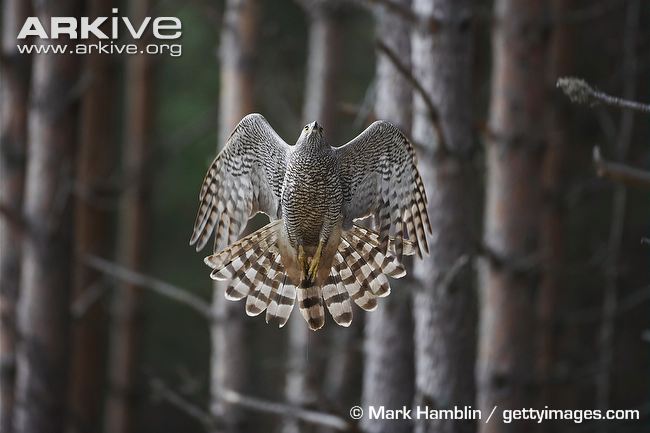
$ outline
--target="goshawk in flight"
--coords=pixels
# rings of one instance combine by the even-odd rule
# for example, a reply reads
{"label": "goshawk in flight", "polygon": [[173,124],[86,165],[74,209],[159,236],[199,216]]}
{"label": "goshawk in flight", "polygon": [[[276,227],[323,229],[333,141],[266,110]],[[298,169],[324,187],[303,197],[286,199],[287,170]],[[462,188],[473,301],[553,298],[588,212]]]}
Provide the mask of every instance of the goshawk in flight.
{"label": "goshawk in flight", "polygon": [[[353,140],[341,147],[333,148],[324,140],[322,127],[315,121],[304,127],[295,145],[286,144],[260,114],[249,114],[241,120],[208,170],[199,193],[200,206],[190,242],[199,252],[215,231],[214,254],[204,260],[212,269],[211,278],[219,280],[230,280],[225,295],[230,301],[246,298],[246,313],[252,317],[266,310],[266,322],[276,322],[281,328],[287,321],[297,298],[301,313],[312,330],[322,328],[325,318],[323,302],[337,324],[348,327],[352,320],[351,299],[364,310],[375,310],[378,298],[390,293],[387,276],[398,278],[405,275],[402,259],[403,255],[428,253],[426,231],[431,232],[427,211],[427,197],[416,166],[416,157],[412,145],[396,127],[385,121],[376,121]],[[237,241],[249,218],[258,212],[266,213],[272,221],[259,230]],[[377,232],[359,225],[354,221],[373,215]]]}

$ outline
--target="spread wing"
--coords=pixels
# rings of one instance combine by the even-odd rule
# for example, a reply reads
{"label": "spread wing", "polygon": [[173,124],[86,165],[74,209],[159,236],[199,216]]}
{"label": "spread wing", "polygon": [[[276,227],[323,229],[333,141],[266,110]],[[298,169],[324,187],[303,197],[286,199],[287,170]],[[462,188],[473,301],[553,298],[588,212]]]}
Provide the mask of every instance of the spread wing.
{"label": "spread wing", "polygon": [[350,228],[353,221],[370,215],[374,216],[375,225],[380,234],[380,241],[383,252],[387,251],[389,236],[395,238],[395,253],[401,262],[403,252],[403,239],[407,238],[415,243],[418,255],[421,256],[423,250],[429,253],[425,230],[431,233],[431,228],[427,212],[427,199],[423,184],[416,166],[416,158],[413,146],[399,129],[385,121],[376,121],[352,141],[336,149],[339,159],[344,192],[343,215],[343,225],[345,229]]}
{"label": "spread wing", "polygon": [[202,184],[199,196],[199,208],[190,242],[199,251],[205,246],[213,231],[216,231],[214,247],[215,252],[235,241],[243,230],[249,218],[259,211],[266,213],[273,220],[279,218],[281,190],[285,173],[287,156],[290,146],[280,138],[262,115],[250,114],[243,118],[236,127],[223,148],[210,166]]}

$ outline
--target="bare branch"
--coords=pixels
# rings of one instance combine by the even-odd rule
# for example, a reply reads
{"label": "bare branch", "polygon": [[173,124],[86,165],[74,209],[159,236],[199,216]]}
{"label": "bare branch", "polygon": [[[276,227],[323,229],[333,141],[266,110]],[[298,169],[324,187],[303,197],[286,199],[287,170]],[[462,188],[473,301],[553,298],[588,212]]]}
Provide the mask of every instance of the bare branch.
{"label": "bare branch", "polygon": [[449,268],[441,275],[440,282],[440,287],[443,293],[449,288],[456,278],[464,268],[467,265],[471,262],[472,256],[468,254],[464,254],[459,256],[458,256],[450,268]]}
{"label": "bare branch", "polygon": [[543,268],[543,263],[538,254],[532,254],[525,256],[520,256],[512,257],[506,256],[484,242],[478,242],[476,246],[476,254],[487,261],[493,267],[507,272],[516,277],[536,277]]}
{"label": "bare branch", "polygon": [[422,98],[426,106],[429,113],[430,120],[436,132],[438,142],[437,153],[441,156],[449,156],[449,152],[440,120],[439,112],[430,96],[424,87],[419,81],[411,72],[409,68],[405,65],[401,61],[396,53],[382,41],[378,39],[376,42],[377,49],[387,57],[396,68]]}
{"label": "bare branch", "polygon": [[593,88],[583,79],[572,77],[562,77],[557,80],[556,86],[562,90],[570,99],[573,102],[579,104],[586,104],[592,106],[600,104],[604,104],[620,108],[634,110],[646,113],[650,113],[650,104],[646,104],[634,101],[624,99],[606,94]]}
{"label": "bare branch", "polygon": [[222,320],[220,316],[214,314],[209,303],[192,294],[187,290],[173,285],[144,274],[137,272],[96,256],[88,255],[83,258],[84,264],[108,276],[120,281],[132,284],[136,286],[151,290],[156,293],[190,307],[210,321],[217,321]]}
{"label": "bare branch", "polygon": [[83,290],[79,296],[72,302],[71,309],[71,314],[74,319],[77,320],[81,319],[90,309],[94,305],[99,301],[108,289],[108,285],[104,278],[103,278],[96,281]]}
{"label": "bare branch", "polygon": [[594,147],[593,152],[593,160],[598,176],[608,178],[616,182],[619,182],[629,186],[639,187],[641,188],[650,189],[650,171],[647,171],[632,167],[627,165],[606,160],[602,158],[599,147]]}
{"label": "bare branch", "polygon": [[340,417],[335,415],[306,409],[285,404],[267,401],[243,395],[235,391],[227,389],[223,389],[220,395],[221,399],[230,404],[235,404],[248,409],[260,412],[274,414],[328,427],[341,431],[349,431],[353,430],[353,426],[348,422]]}
{"label": "bare branch", "polygon": [[[255,411],[264,413],[277,415],[282,417],[298,419],[306,422],[331,428],[341,431],[353,431],[353,426],[345,420],[335,415],[320,412],[284,404],[264,400],[243,395],[233,390],[223,389],[219,397],[225,402]],[[152,378],[149,382],[153,392],[153,397],[163,399],[184,413],[200,422],[208,431],[212,431],[222,423],[207,411],[190,401],[167,385],[162,379]]]}
{"label": "bare branch", "polygon": [[165,382],[160,379],[154,378],[149,382],[153,392],[153,397],[162,399],[178,409],[182,412],[201,423],[204,427],[206,431],[215,431],[220,424],[209,412],[201,408],[170,388]]}

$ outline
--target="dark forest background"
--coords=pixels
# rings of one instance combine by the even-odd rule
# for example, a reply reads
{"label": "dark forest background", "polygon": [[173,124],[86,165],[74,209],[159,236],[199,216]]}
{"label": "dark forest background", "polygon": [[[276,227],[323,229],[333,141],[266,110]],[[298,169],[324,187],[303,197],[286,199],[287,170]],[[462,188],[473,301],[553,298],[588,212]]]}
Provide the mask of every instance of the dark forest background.
{"label": "dark forest background", "polygon": [[[650,3],[640,0],[500,0],[218,1],[2,0],[0,203],[1,378],[0,423],[1,433],[266,431],[463,432],[641,432],[650,429],[650,114],[578,88],[586,104],[574,103],[555,85],[561,76],[578,76],[601,92],[631,101],[650,101]],[[434,228],[430,257],[413,263],[407,279],[392,282],[393,293],[371,314],[356,309],[353,325],[345,330],[328,320],[323,331],[309,332],[296,312],[284,329],[267,326],[262,318],[246,317],[243,303],[225,303],[221,287],[213,287],[201,253],[188,246],[203,174],[235,124],[248,112],[260,112],[287,142],[294,142],[305,123],[318,120],[332,146],[346,143],[377,118],[394,122],[413,140],[430,199],[429,210]],[[144,16],[178,16],[182,22],[182,55],[25,55],[16,51],[16,34],[27,16],[109,16],[113,6],[138,23]],[[490,413],[491,408],[638,409],[640,420],[530,423],[451,421],[353,421],[348,414],[351,405],[424,406],[441,409],[468,406]],[[260,227],[266,219],[256,216],[249,227]]]}

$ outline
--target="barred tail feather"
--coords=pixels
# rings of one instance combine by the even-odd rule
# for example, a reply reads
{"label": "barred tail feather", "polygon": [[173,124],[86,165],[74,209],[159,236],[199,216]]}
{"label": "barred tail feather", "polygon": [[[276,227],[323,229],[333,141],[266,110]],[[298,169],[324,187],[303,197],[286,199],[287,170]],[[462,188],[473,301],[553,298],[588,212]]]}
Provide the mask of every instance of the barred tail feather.
{"label": "barred tail feather", "polygon": [[298,287],[297,292],[298,306],[303,317],[311,330],[317,330],[323,327],[325,318],[321,292],[321,288],[317,286],[313,286],[309,287]]}
{"label": "barred tail feather", "polygon": [[282,283],[278,290],[271,292],[270,302],[266,311],[266,323],[274,323],[281,327],[282,327],[286,324],[294,306],[296,294],[296,287],[288,281],[286,274],[283,277]]}
{"label": "barred tail feather", "polygon": [[[348,232],[353,234],[356,236],[369,242],[374,246],[379,247],[380,243],[380,235],[375,230],[354,224]],[[403,239],[403,255],[408,256],[417,254],[417,247],[414,241],[409,239]],[[390,256],[395,257],[395,238],[389,238],[389,247],[387,253]]]}
{"label": "barred tail feather", "polygon": [[354,302],[361,308],[367,311],[373,311],[377,306],[377,300],[375,295],[370,291],[368,287],[363,285],[359,282],[343,257],[340,251],[337,251],[335,258],[335,266],[343,284]]}
{"label": "barred tail feather", "polygon": [[278,290],[284,276],[284,269],[281,262],[281,258],[278,251],[272,249],[267,252],[261,264],[261,269],[266,269],[266,273],[264,281],[254,289],[252,293],[248,295],[246,302],[246,313],[250,316],[256,316],[266,310],[271,300],[271,294]]}
{"label": "barred tail feather", "polygon": [[282,262],[277,243],[281,228],[280,221],[275,221],[238,241],[221,251],[206,258],[205,263],[212,268],[211,278],[218,280],[226,280],[230,282],[225,292],[225,297],[230,300],[239,300],[246,298],[246,311],[248,315],[255,316],[266,310],[266,320],[275,322],[282,326],[286,323],[294,303],[295,295],[295,286],[289,283]]}
{"label": "barred tail feather", "polygon": [[252,256],[254,252],[274,244],[277,240],[281,221],[279,220],[268,224],[255,232],[239,240],[218,253],[206,257],[204,261],[209,267],[213,269],[213,279],[222,279],[226,280],[234,277],[233,268],[241,269],[241,262]]}
{"label": "barred tail feather", "polygon": [[258,245],[235,273],[225,292],[225,299],[237,301],[246,297],[257,287],[264,283],[268,268],[263,264],[267,261],[266,254],[272,247],[264,244],[258,244]]}
{"label": "barred tail feather", "polygon": [[[344,238],[356,249],[366,262],[379,269],[386,275],[395,278],[402,278],[406,273],[405,268],[393,253],[390,247],[386,255],[381,251],[379,234],[369,229],[355,225],[351,229],[344,234]],[[403,255],[411,255],[415,254],[415,244],[403,238],[402,243]]]}
{"label": "barred tail feather", "polygon": [[390,286],[387,278],[382,272],[381,268],[373,262],[368,262],[364,259],[350,242],[342,236],[342,242],[339,248],[340,253],[344,256],[348,266],[355,276],[357,280],[361,285],[370,289],[373,294],[380,297],[387,296],[390,292]]}
{"label": "barred tail feather", "polygon": [[339,325],[347,327],[351,324],[353,316],[349,294],[340,279],[334,267],[322,288],[322,294],[327,308],[335,322]]}

